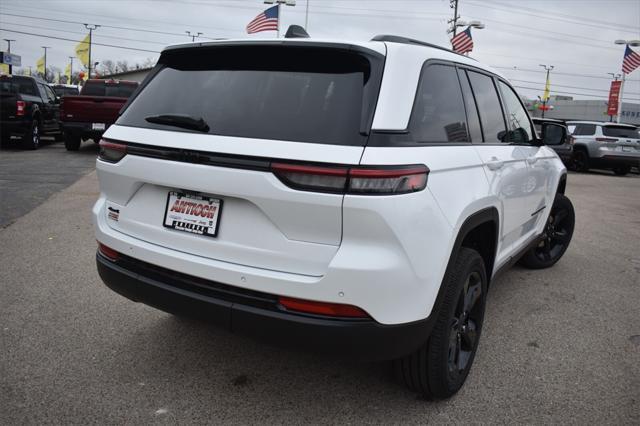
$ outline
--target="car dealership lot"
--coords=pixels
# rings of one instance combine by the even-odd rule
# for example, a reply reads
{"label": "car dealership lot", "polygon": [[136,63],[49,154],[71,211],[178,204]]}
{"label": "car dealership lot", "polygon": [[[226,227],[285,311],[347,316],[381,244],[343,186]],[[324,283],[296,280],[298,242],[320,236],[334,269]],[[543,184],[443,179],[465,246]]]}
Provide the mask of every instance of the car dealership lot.
{"label": "car dealership lot", "polygon": [[[422,401],[393,381],[388,364],[366,364],[331,359],[275,348],[186,319],[178,318],[126,300],[103,286],[95,271],[95,242],[89,211],[97,195],[96,174],[92,172],[0,231],[0,423],[160,422],[203,423],[237,422],[248,423],[350,423],[500,422],[637,424],[640,420],[640,332],[638,298],[640,278],[640,176],[632,175],[622,178],[606,173],[570,174],[566,192],[576,206],[576,229],[570,250],[554,268],[536,272],[515,267],[494,283],[489,296],[483,339],[467,384],[454,399],[436,403]],[[3,177],[2,203],[10,202],[16,196],[36,200],[9,220],[13,220],[46,198],[27,176],[38,176],[54,160],[46,185],[55,183],[58,173],[77,168],[76,176],[90,170],[95,148],[89,143],[78,153],[57,152],[60,143],[35,152],[0,151]],[[6,179],[9,166],[26,177]],[[64,178],[51,192],[65,186],[73,178]],[[8,191],[5,180],[13,182]]]}

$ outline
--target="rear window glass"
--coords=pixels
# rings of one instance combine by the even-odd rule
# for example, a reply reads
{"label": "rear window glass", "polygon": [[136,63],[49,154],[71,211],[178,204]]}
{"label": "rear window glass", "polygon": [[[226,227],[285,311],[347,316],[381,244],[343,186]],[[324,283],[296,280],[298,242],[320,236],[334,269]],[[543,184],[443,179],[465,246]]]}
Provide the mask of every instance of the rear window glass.
{"label": "rear window glass", "polygon": [[119,97],[128,98],[135,90],[138,86],[131,84],[109,84],[101,82],[96,83],[88,82],[83,88],[81,94],[87,96],[98,96]]}
{"label": "rear window glass", "polygon": [[26,95],[37,96],[36,90],[32,80],[30,79],[22,79],[14,77],[0,80],[0,93],[5,94],[21,94]]}
{"label": "rear window glass", "polygon": [[366,132],[379,84],[371,81],[371,63],[363,56],[352,52],[319,48],[244,46],[244,47],[200,49],[196,52],[182,51],[171,53],[160,60],[160,69],[120,117],[116,124],[132,126],[186,132],[193,130],[162,124],[147,122],[146,117],[162,115],[185,115],[196,120],[203,119],[209,127],[208,133],[227,136],[342,145],[364,145],[365,139],[361,133]]}
{"label": "rear window glass", "polygon": [[79,94],[78,89],[69,87],[59,87],[59,86],[53,88],[57,96],[61,97],[67,95],[77,95]]}
{"label": "rear window glass", "polygon": [[631,127],[623,126],[603,126],[602,131],[604,136],[626,138],[638,138],[638,133],[637,129]]}

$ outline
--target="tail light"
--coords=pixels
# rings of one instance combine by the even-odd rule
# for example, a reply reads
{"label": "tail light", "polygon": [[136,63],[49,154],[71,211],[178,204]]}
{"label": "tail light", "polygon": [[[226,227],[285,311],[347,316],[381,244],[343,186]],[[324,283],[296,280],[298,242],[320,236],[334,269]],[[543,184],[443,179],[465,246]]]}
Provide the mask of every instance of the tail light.
{"label": "tail light", "polygon": [[117,261],[120,255],[117,251],[99,242],[98,243],[98,250],[103,256],[112,261]]}
{"label": "tail light", "polygon": [[16,101],[16,116],[23,116],[25,115],[26,103],[25,101],[19,101]]}
{"label": "tail light", "polygon": [[99,143],[99,159],[108,162],[115,163],[121,160],[127,153],[127,145],[125,144],[113,142],[102,139]]}
{"label": "tail light", "polygon": [[300,190],[346,194],[371,195],[389,195],[409,193],[423,190],[426,186],[429,169],[423,165],[383,166],[358,166],[349,168],[342,166],[320,166],[280,163],[272,163],[271,167],[272,171],[283,183],[292,188]]}
{"label": "tail light", "polygon": [[609,138],[597,137],[594,139],[598,142],[617,142],[617,139],[613,138]]}
{"label": "tail light", "polygon": [[290,311],[337,317],[360,318],[370,318],[366,312],[356,306],[343,304],[320,302],[284,297],[279,297],[279,302],[286,310]]}

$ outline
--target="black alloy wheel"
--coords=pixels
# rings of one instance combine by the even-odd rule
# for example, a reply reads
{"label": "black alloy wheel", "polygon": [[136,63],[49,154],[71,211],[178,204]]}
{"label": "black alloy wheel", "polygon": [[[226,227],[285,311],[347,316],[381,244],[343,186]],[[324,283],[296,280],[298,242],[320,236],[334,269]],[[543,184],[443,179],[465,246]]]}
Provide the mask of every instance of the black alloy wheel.
{"label": "black alloy wheel", "polygon": [[450,329],[448,356],[448,371],[452,381],[457,382],[460,376],[467,369],[477,345],[479,326],[482,320],[483,312],[482,305],[477,302],[481,299],[482,293],[482,281],[479,273],[474,271],[467,278],[459,297]]}
{"label": "black alloy wheel", "polygon": [[589,172],[589,161],[588,156],[586,152],[582,150],[575,150],[573,157],[573,163],[574,167],[577,172]]}
{"label": "black alloy wheel", "polygon": [[570,244],[575,224],[575,214],[573,206],[569,199],[562,194],[557,194],[555,201],[539,243],[525,254],[520,262],[523,266],[534,269],[538,269],[550,267],[558,261],[563,255]]}

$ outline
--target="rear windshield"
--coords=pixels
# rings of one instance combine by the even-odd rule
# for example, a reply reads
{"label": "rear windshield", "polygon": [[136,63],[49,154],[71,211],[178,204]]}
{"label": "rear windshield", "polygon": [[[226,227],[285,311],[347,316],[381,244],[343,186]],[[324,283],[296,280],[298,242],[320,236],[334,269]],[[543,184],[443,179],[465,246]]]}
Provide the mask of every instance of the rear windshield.
{"label": "rear windshield", "polygon": [[32,80],[30,79],[12,77],[10,78],[6,78],[0,79],[0,94],[21,94],[26,95],[37,96],[36,90]]}
{"label": "rear windshield", "polygon": [[116,123],[121,125],[186,132],[195,131],[163,124],[149,123],[145,117],[161,115],[181,115],[204,120],[209,127],[208,133],[218,135],[342,145],[364,145],[367,127],[378,88],[371,77],[372,65],[367,58],[353,52],[323,48],[267,46],[201,48],[191,53],[185,51],[166,54],[161,58],[158,71],[149,83],[132,102]]}
{"label": "rear windshield", "polygon": [[78,89],[69,87],[61,87],[57,86],[59,87],[53,87],[53,89],[57,96],[61,97],[67,95],[77,95],[79,94]]}
{"label": "rear windshield", "polygon": [[634,128],[625,126],[603,126],[602,130],[604,136],[614,137],[629,138],[638,138],[638,130]]}
{"label": "rear windshield", "polygon": [[130,84],[109,83],[101,82],[88,82],[83,88],[81,94],[87,96],[99,96],[118,97],[127,98],[134,92],[138,85]]}

